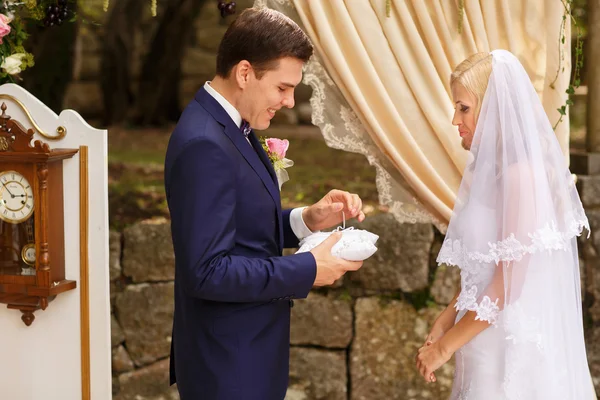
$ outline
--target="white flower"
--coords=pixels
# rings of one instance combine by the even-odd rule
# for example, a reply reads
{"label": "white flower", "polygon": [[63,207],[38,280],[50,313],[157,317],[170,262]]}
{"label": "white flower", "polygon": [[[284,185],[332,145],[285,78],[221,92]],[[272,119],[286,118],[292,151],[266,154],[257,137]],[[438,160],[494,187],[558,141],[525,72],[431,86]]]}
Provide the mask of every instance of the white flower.
{"label": "white flower", "polygon": [[22,59],[27,55],[24,53],[15,53],[8,57],[6,57],[0,66],[5,72],[11,75],[17,74],[21,72],[21,67]]}

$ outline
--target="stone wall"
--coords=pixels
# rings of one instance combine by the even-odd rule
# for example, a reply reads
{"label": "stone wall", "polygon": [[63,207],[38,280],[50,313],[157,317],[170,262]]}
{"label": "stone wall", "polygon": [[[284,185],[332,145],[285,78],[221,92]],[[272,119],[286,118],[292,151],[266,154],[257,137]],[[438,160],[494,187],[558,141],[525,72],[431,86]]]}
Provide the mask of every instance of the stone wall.
{"label": "stone wall", "polygon": [[586,345],[591,369],[597,393],[600,397],[600,176],[579,176],[578,189],[588,217],[592,234],[589,239],[582,237],[579,242],[583,295],[583,310],[584,324],[586,331]]}
{"label": "stone wall", "polygon": [[[457,291],[460,278],[456,268],[436,265],[435,260],[443,237],[431,225],[399,225],[390,215],[382,214],[367,219],[360,226],[380,235],[379,250],[358,272],[348,274],[332,288],[314,290],[306,300],[297,300],[292,310],[290,384],[286,400],[345,400],[444,399],[448,397],[453,375],[453,364],[446,365],[437,373],[438,384],[424,383],[414,366],[415,352],[422,343],[430,325]],[[113,307],[112,329],[114,386],[115,400],[153,400],[178,398],[175,389],[168,387],[168,359],[173,308],[173,284],[174,262],[168,222],[143,222],[125,229],[122,233],[111,233],[111,296]],[[600,393],[600,255],[600,234],[594,234],[591,240],[581,240],[585,315],[589,357],[597,389]],[[592,229],[600,229],[600,179],[582,178],[579,183],[583,198],[589,206]]]}

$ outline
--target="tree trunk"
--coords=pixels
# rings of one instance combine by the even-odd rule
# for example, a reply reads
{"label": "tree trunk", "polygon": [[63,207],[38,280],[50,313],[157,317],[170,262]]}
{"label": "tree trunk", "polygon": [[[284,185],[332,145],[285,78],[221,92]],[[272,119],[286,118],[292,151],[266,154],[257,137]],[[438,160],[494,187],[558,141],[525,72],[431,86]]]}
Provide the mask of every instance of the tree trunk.
{"label": "tree trunk", "polygon": [[101,82],[103,94],[105,117],[107,125],[124,121],[134,100],[131,83],[132,79],[131,67],[135,33],[142,20],[141,15],[144,6],[148,5],[149,1],[139,0],[119,0],[115,2],[104,30],[103,41]]}
{"label": "tree trunk", "polygon": [[587,53],[585,61],[587,68],[587,86],[588,90],[587,99],[587,120],[586,147],[588,152],[600,152],[600,0],[588,0],[588,28]]}
{"label": "tree trunk", "polygon": [[169,0],[162,12],[161,20],[149,52],[146,57],[141,72],[139,91],[137,95],[136,110],[136,122],[141,125],[156,125],[177,120],[181,111],[179,105],[179,87],[181,76],[181,63],[184,52],[194,28],[194,22],[206,0]]}
{"label": "tree trunk", "polygon": [[72,78],[73,62],[73,52],[77,30],[76,23],[65,22],[62,26],[42,27],[32,23],[26,28],[30,35],[24,47],[34,55],[35,65],[21,73],[23,79],[22,86],[55,112],[60,114],[67,87]]}

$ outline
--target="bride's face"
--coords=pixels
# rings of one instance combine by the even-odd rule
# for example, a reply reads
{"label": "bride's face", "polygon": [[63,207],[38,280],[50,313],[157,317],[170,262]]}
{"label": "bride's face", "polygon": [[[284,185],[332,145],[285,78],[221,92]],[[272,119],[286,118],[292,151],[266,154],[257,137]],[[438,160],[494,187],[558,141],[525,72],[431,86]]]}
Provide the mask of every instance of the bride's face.
{"label": "bride's face", "polygon": [[467,150],[470,150],[476,125],[476,120],[475,115],[477,103],[477,98],[466,90],[461,84],[454,84],[452,87],[452,94],[454,102],[454,106],[455,112],[452,120],[452,124],[458,127],[459,134],[462,139],[462,147]]}

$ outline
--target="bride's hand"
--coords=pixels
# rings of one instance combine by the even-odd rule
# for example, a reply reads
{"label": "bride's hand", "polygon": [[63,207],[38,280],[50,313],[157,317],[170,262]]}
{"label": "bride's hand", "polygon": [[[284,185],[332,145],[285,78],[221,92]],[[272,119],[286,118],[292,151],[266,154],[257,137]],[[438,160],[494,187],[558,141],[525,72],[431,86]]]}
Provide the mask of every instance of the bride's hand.
{"label": "bride's hand", "polygon": [[417,357],[417,367],[420,373],[427,382],[435,382],[436,380],[434,372],[447,362],[451,358],[451,354],[447,354],[440,346],[439,341],[434,343],[420,348]]}
{"label": "bride's hand", "polygon": [[434,323],[429,333],[426,337],[425,341],[424,346],[427,346],[433,344],[433,343],[438,341],[444,335],[445,331],[446,330],[442,328],[441,324],[435,323]]}
{"label": "bride's hand", "polygon": [[454,326],[456,315],[452,307],[451,313],[448,308],[440,314],[433,324],[429,333],[426,337],[424,346],[431,344],[440,340],[444,334],[450,330]]}

